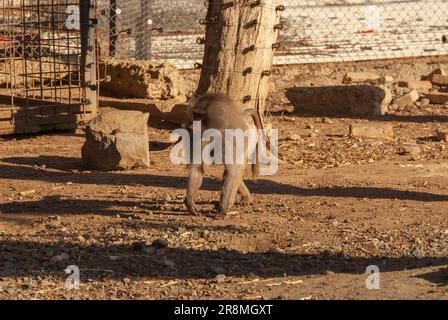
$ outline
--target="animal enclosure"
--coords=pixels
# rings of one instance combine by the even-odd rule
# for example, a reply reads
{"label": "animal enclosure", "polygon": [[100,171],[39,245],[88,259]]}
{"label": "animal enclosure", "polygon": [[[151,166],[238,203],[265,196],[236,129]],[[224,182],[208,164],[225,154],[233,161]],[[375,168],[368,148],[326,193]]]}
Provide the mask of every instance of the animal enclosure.
{"label": "animal enclosure", "polygon": [[74,129],[81,122],[89,119],[96,114],[96,95],[95,26],[93,18],[94,8],[89,0],[0,0],[0,134],[25,133],[56,129]]}

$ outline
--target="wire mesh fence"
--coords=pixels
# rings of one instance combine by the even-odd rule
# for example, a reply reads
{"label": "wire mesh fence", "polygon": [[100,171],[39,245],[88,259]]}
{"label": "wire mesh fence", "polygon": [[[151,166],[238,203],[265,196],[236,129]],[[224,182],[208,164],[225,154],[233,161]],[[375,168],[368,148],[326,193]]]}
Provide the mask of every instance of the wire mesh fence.
{"label": "wire mesh fence", "polygon": [[[448,44],[444,37],[448,32],[448,1],[442,0],[283,0],[286,10],[282,13],[283,27],[280,38],[281,47],[276,51],[275,64],[281,64],[348,61],[438,55],[448,54]],[[101,29],[102,56],[132,59],[155,59],[170,62],[181,68],[192,68],[195,62],[201,62],[203,47],[196,43],[198,37],[203,36],[205,28],[198,21],[206,15],[207,1],[199,0],[98,0],[101,13]]]}

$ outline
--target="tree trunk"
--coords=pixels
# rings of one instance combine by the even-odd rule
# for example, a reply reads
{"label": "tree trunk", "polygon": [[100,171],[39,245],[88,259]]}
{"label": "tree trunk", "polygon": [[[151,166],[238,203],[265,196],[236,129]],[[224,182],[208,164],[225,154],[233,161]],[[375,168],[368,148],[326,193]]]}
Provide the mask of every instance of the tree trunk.
{"label": "tree trunk", "polygon": [[202,69],[200,80],[196,93],[200,95],[207,93],[223,93],[230,97],[241,109],[254,108],[262,115],[265,111],[274,53],[277,46],[278,33],[281,28],[280,19],[280,12],[284,9],[279,4],[279,0],[209,0],[207,16],[201,23],[206,25],[206,35],[204,39],[198,39],[198,43],[205,44],[205,50],[203,64],[196,66]]}

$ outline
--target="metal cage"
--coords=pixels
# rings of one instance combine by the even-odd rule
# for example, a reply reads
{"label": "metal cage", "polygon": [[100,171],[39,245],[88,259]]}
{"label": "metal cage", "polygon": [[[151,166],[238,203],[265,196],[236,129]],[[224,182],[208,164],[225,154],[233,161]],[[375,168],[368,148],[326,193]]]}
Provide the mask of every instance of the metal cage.
{"label": "metal cage", "polygon": [[90,0],[0,0],[0,134],[26,133],[58,129],[74,129],[81,123],[95,116],[97,109],[96,51],[94,5]]}

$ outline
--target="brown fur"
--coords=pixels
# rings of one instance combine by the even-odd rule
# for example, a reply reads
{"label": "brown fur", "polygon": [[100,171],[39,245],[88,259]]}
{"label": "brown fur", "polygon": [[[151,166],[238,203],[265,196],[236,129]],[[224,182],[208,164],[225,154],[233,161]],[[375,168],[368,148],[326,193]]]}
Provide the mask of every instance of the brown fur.
{"label": "brown fur", "polygon": [[[220,131],[224,134],[225,129],[240,129],[244,132],[252,127],[251,119],[255,125],[257,131],[263,128],[261,118],[256,110],[249,109],[244,111],[239,110],[229,98],[220,94],[208,94],[198,98],[194,98],[190,104],[185,127],[190,128],[194,121],[201,121],[202,125],[202,131],[209,129],[215,129]],[[243,204],[250,204],[250,192],[244,182],[243,176],[246,165],[230,164],[225,165],[224,181],[218,211],[218,215],[225,216],[234,204],[237,192],[241,195]],[[189,172],[189,180],[187,192],[186,204],[190,213],[197,214],[197,208],[194,201],[195,197],[201,186],[204,172],[204,165],[191,164]],[[257,164],[251,166],[254,179],[259,175],[259,165],[257,160]],[[246,150],[245,158],[247,162],[247,150]]]}

